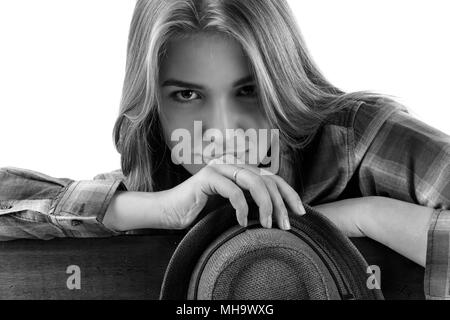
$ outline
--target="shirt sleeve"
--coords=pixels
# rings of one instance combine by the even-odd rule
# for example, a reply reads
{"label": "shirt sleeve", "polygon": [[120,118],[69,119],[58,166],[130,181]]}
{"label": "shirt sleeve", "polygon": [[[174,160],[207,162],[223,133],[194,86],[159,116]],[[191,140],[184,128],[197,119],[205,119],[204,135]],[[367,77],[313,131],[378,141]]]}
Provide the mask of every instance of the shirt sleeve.
{"label": "shirt sleeve", "polygon": [[428,233],[428,243],[424,284],[425,297],[430,300],[450,300],[450,279],[449,275],[450,269],[449,253],[450,239],[450,211],[441,209],[436,209],[433,213]]}
{"label": "shirt sleeve", "polygon": [[105,237],[124,234],[107,228],[102,221],[112,197],[117,190],[126,191],[126,186],[122,180],[109,178],[99,175],[92,180],[75,181],[67,178],[56,178],[31,170],[12,167],[0,168],[0,241],[19,239],[23,238],[48,240],[57,237]]}
{"label": "shirt sleeve", "polygon": [[426,298],[441,299],[450,298],[449,288],[450,284],[450,219],[449,215],[450,203],[450,136],[413,117],[402,105],[389,102],[376,104],[362,104],[355,115],[353,128],[354,138],[354,162],[361,192],[363,196],[384,196],[436,209],[429,227],[424,285]]}

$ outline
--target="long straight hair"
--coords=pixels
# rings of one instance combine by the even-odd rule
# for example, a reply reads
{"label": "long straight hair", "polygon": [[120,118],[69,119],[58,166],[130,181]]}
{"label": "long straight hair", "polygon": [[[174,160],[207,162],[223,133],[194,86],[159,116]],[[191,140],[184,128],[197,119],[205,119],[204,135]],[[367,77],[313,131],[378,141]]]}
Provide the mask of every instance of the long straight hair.
{"label": "long straight hair", "polygon": [[280,142],[282,149],[280,170],[278,174],[292,185],[296,183],[296,172],[299,168],[298,150],[309,144],[327,118],[360,100],[376,99],[382,95],[368,91],[345,93],[328,82],[314,62],[307,48],[292,12],[286,0],[137,0],[131,24],[128,42],[126,70],[119,115],[114,127],[113,135],[116,148],[121,155],[121,164],[128,188],[134,191],[155,191],[173,187],[188,177],[171,162],[159,119],[160,109],[158,86],[159,69],[168,41],[176,37],[202,32],[220,32],[236,40],[249,58],[256,83],[259,101],[272,127],[280,129]]}

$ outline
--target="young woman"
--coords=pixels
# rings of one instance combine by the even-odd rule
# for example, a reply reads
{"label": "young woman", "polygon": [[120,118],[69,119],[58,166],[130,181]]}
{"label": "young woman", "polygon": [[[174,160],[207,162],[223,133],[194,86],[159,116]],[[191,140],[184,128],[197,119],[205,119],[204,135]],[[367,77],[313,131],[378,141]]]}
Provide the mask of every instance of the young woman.
{"label": "young woman", "polygon": [[[114,130],[115,144],[121,155],[121,170],[99,175],[90,181],[75,181],[65,178],[54,178],[38,172],[11,167],[0,169],[0,239],[5,240],[21,238],[49,239],[55,237],[98,237],[132,233],[138,229],[184,229],[189,227],[207,205],[213,207],[222,199],[229,200],[236,210],[237,222],[246,226],[248,209],[244,191],[259,205],[261,226],[289,229],[288,207],[293,214],[304,214],[302,202],[311,205],[328,217],[349,236],[366,236],[382,243],[427,268],[429,279],[428,297],[448,297],[448,250],[450,223],[450,137],[409,115],[407,109],[389,97],[369,92],[346,93],[329,83],[317,68],[308,52],[289,7],[285,0],[137,0],[129,37],[126,71],[120,112]],[[184,149],[194,162],[177,162],[178,141],[172,138],[179,129],[190,138],[204,138],[208,129],[222,134],[229,129],[263,132],[279,129],[278,153],[272,144],[262,145],[260,136],[241,147],[205,156],[203,149],[221,139],[202,139],[196,147]],[[280,160],[274,174],[262,174],[261,163],[270,154],[272,160]],[[251,153],[259,155],[253,164],[246,161]]]}

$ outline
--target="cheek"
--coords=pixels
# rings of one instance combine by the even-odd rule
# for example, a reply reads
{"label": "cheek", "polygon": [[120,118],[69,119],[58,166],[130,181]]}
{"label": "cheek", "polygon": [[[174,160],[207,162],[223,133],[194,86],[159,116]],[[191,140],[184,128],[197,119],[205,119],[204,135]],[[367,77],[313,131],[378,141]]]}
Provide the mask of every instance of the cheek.
{"label": "cheek", "polygon": [[171,139],[172,133],[173,133],[178,129],[187,129],[189,128],[185,128],[185,122],[182,117],[181,117],[176,113],[166,109],[166,110],[161,112],[160,116],[160,120],[165,139],[168,146],[173,147],[173,142],[172,144]]}
{"label": "cheek", "polygon": [[255,113],[250,119],[251,123],[252,122],[250,127],[258,130],[261,129],[265,129],[270,130],[271,127],[269,122],[265,116],[259,113]]}
{"label": "cheek", "polygon": [[185,117],[175,116],[171,116],[173,117],[161,119],[161,124],[165,139],[166,144],[169,148],[171,150],[177,145],[183,142],[190,141],[189,144],[191,146],[189,152],[192,152],[194,146],[193,139],[195,135],[196,130],[194,130],[194,120],[191,121]]}
{"label": "cheek", "polygon": [[241,106],[241,110],[244,110],[242,114],[244,120],[245,118],[245,123],[241,124],[248,128],[263,129],[269,129],[269,122],[266,115],[264,108],[255,102],[245,106]]}

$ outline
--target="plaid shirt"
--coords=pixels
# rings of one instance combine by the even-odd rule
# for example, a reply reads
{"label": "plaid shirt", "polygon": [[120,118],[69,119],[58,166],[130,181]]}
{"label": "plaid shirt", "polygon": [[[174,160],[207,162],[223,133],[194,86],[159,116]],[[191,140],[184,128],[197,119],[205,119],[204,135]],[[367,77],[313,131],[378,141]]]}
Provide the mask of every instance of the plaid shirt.
{"label": "plaid shirt", "polygon": [[[311,206],[347,198],[370,196],[384,196],[437,209],[450,210],[450,136],[412,117],[403,105],[379,99],[377,103],[360,102],[328,119],[321,128],[311,144],[302,152],[301,185],[299,193],[303,201]],[[77,181],[66,178],[56,178],[34,171],[12,167],[0,168],[0,240],[9,240],[21,238],[46,239],[57,237],[104,237],[123,234],[133,234],[133,232],[116,232],[105,227],[101,222],[110,201],[116,190],[127,190],[125,179],[120,170],[97,175],[93,180]],[[448,211],[435,210],[428,232],[428,244],[425,274],[425,293],[427,298],[449,298],[450,274],[450,215]]]}

